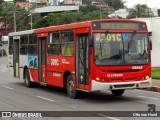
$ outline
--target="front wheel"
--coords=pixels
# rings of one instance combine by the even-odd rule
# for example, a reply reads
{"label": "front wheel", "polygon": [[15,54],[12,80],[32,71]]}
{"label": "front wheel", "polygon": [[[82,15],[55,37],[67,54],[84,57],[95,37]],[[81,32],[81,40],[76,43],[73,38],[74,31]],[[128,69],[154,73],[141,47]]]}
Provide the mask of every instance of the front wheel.
{"label": "front wheel", "polygon": [[111,90],[112,94],[115,96],[121,96],[124,92],[126,90]]}
{"label": "front wheel", "polygon": [[27,68],[25,71],[25,79],[24,77],[26,87],[30,88],[31,86],[32,88],[33,84],[30,80],[29,72]]}
{"label": "front wheel", "polygon": [[74,81],[72,77],[72,75],[69,75],[67,78],[66,87],[68,96],[72,98],[76,98],[78,93],[77,93]]}

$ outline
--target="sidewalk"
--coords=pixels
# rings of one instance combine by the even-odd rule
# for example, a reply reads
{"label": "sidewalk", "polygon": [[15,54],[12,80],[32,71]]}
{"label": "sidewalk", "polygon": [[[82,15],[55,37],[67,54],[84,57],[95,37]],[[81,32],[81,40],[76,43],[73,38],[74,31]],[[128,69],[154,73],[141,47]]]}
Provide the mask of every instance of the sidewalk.
{"label": "sidewalk", "polygon": [[160,88],[160,80],[152,79],[152,86],[155,86],[156,88],[156,86]]}
{"label": "sidewalk", "polygon": [[160,92],[160,80],[154,79],[152,79],[152,87],[145,90],[151,91],[158,92]]}

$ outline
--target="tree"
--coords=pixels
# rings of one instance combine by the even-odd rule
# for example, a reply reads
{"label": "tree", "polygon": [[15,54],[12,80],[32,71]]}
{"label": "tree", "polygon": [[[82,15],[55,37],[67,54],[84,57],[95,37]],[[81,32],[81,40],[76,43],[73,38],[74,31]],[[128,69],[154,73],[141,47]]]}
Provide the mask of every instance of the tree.
{"label": "tree", "polygon": [[47,20],[47,18],[43,18],[45,17],[37,19],[36,19],[34,23],[33,24],[33,28],[38,28],[45,27],[49,26],[49,24]]}
{"label": "tree", "polygon": [[99,10],[95,5],[83,5],[85,6],[80,6],[79,11],[81,11],[85,13],[91,12]]}
{"label": "tree", "polygon": [[30,21],[28,14],[29,16],[29,12],[24,10],[25,9],[21,9],[13,5],[9,4],[1,7],[1,13],[0,11],[2,18],[3,16],[3,21],[5,22],[6,26],[7,27],[11,29],[14,29],[14,15],[15,13],[16,21],[15,19],[17,30],[23,30],[30,29],[30,25],[28,24]]}
{"label": "tree", "polygon": [[91,5],[92,1],[93,0],[82,0],[82,3],[87,5]]}
{"label": "tree", "polygon": [[134,6],[136,7],[129,9],[129,16],[128,14],[127,18],[139,18],[144,17],[142,18],[151,17],[153,16],[153,13],[149,7],[145,4],[139,5],[141,4],[137,4],[137,5]]}
{"label": "tree", "polygon": [[121,0],[103,0],[103,1],[108,3],[110,5],[108,6],[112,6],[115,10],[117,10],[124,7],[124,2]]}

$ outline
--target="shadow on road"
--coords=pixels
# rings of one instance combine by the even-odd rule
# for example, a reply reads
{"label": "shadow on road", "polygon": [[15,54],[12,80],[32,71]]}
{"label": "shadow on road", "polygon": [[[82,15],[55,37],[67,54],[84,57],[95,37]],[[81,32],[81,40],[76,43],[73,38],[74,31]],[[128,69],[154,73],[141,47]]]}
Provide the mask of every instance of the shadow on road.
{"label": "shadow on road", "polygon": [[[127,92],[127,94],[124,93],[122,96],[113,96],[110,91],[94,92],[90,93],[82,92],[81,91],[79,97],[75,100],[77,100],[93,103],[104,103],[108,102],[106,103],[112,102],[110,103],[117,102],[124,102],[128,101],[129,102],[137,100],[141,100],[141,98],[134,97],[128,96],[129,91],[132,91],[130,90],[125,92]],[[32,88],[28,88],[31,89],[35,89],[39,91],[45,92],[51,94],[61,97],[63,97],[67,99],[69,98],[69,99],[73,100],[73,99],[68,97],[67,94],[66,89],[57,87],[49,86],[42,86],[38,84],[34,84],[36,85]],[[24,83],[22,82],[15,82],[17,83],[12,83],[19,86],[21,86],[26,87]]]}

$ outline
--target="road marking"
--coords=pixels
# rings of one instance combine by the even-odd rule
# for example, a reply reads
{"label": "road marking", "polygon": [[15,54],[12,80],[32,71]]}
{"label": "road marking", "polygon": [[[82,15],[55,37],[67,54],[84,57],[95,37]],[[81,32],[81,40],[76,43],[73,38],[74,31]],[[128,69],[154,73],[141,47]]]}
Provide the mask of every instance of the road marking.
{"label": "road marking", "polygon": [[8,69],[8,65],[5,65],[5,68]]}
{"label": "road marking", "polygon": [[15,89],[7,86],[2,86],[5,88],[12,90],[13,90]]}
{"label": "road marking", "polygon": [[8,71],[8,67],[7,69],[6,65],[1,65],[0,67],[0,71],[3,72],[4,72]]}
{"label": "road marking", "polygon": [[121,120],[113,117],[112,117],[106,117],[113,120]]}
{"label": "road marking", "polygon": [[55,101],[48,98],[47,98],[40,96],[35,96],[41,99],[46,100],[51,102],[55,102]]}
{"label": "road marking", "polygon": [[150,97],[142,96],[137,96],[139,97],[152,99],[156,100],[160,100],[159,98]]}
{"label": "road marking", "polygon": [[114,120],[121,120],[119,119],[112,117],[107,116],[102,114],[96,114],[98,115],[102,117],[103,117]]}

